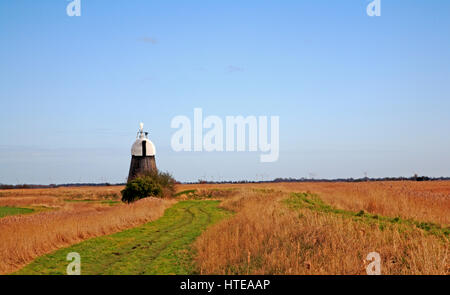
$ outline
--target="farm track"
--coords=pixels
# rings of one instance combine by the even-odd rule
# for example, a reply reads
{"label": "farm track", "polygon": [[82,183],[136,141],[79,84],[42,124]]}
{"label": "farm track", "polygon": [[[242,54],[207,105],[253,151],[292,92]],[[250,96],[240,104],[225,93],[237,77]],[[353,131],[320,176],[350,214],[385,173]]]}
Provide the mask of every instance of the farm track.
{"label": "farm track", "polygon": [[[195,217],[190,210],[191,206],[181,209],[183,216],[183,222],[180,223],[176,222],[163,227],[158,230],[152,235],[151,234],[144,240],[132,240],[122,245],[118,250],[122,249],[122,251],[118,251],[111,254],[118,256],[118,260],[114,259],[107,265],[103,267],[105,272],[113,274],[115,269],[120,268],[120,265],[123,264],[126,259],[131,256],[136,249],[144,250],[148,249],[146,257],[142,259],[150,263],[159,256],[176,237],[173,237],[160,245],[158,242],[165,233],[172,232],[189,225],[192,223]],[[136,269],[136,274],[145,274],[145,269],[140,270]]]}
{"label": "farm track", "polygon": [[220,202],[214,201],[183,201],[166,210],[164,216],[153,222],[115,234],[92,239],[83,242],[41,257],[36,260],[18,272],[18,274],[66,274],[66,268],[69,263],[66,259],[67,253],[76,252],[81,255],[81,274],[90,274],[188,274],[195,273],[195,268],[192,262],[192,250],[190,245],[208,226],[231,214],[217,207]]}

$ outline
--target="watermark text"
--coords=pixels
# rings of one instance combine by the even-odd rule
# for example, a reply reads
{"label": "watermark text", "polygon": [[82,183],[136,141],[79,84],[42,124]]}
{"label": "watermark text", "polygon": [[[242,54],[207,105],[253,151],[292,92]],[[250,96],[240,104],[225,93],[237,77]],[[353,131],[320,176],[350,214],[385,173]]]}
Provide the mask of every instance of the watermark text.
{"label": "watermark text", "polygon": [[[253,152],[261,151],[260,162],[274,162],[278,160],[279,156],[279,116],[270,116],[270,135],[269,132],[269,118],[266,116],[249,116],[245,117],[241,116],[226,116],[224,120],[217,116],[208,116],[203,119],[203,110],[195,107],[194,112],[193,125],[190,118],[186,116],[177,116],[172,119],[171,124],[171,128],[178,129],[172,136],[171,141],[171,146],[174,151],[178,152],[182,151],[207,152],[242,152],[246,151]],[[203,131],[207,128],[207,132]]]}

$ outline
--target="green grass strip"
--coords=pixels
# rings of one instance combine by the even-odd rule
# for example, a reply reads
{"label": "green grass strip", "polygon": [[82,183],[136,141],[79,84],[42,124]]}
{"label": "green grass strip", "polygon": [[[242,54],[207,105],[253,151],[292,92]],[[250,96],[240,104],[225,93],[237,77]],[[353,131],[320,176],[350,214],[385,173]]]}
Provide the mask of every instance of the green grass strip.
{"label": "green grass strip", "polygon": [[71,252],[79,252],[81,259],[81,275],[107,275],[111,274],[118,275],[122,274],[133,275],[174,274],[196,274],[195,266],[193,262],[194,252],[191,245],[200,234],[210,225],[232,214],[231,212],[218,208],[220,201],[182,201],[166,210],[164,216],[157,220],[138,227],[110,235],[91,239],[38,258],[16,274],[38,274],[61,275],[66,274],[66,268],[70,262],[66,260],[67,254]]}
{"label": "green grass strip", "polygon": [[347,210],[337,209],[323,202],[318,195],[307,193],[293,193],[290,197],[284,201],[291,209],[301,209],[305,208],[319,212],[335,214],[351,218],[356,221],[360,221],[368,223],[377,223],[381,229],[384,229],[387,224],[395,224],[404,225],[408,227],[415,227],[435,235],[443,237],[446,239],[449,237],[450,231],[450,227],[443,227],[438,224],[427,222],[422,222],[411,219],[403,219],[399,217],[388,217],[367,213],[362,210],[358,212],[349,211]]}
{"label": "green grass strip", "polygon": [[28,214],[34,212],[34,210],[29,208],[25,208],[9,207],[0,207],[0,218],[7,216],[13,215],[24,214]]}

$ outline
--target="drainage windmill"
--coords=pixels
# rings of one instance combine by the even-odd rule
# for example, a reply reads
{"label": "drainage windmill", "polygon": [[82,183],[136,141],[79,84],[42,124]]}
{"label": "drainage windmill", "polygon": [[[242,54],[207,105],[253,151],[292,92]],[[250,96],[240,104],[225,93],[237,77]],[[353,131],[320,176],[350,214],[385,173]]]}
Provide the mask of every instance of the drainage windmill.
{"label": "drainage windmill", "polygon": [[148,139],[148,132],[143,132],[143,123],[140,123],[140,127],[137,134],[137,138],[132,147],[131,152],[132,156],[129,173],[128,182],[140,175],[151,173],[153,173],[157,171],[155,159],[155,147],[153,143]]}

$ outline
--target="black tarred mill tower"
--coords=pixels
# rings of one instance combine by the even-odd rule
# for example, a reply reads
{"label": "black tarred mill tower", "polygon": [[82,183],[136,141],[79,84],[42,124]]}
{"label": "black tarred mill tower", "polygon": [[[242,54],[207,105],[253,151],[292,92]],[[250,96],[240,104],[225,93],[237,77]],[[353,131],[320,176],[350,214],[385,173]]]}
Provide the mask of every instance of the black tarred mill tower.
{"label": "black tarred mill tower", "polygon": [[128,178],[128,182],[140,175],[146,174],[153,173],[157,172],[155,157],[156,152],[154,144],[148,139],[148,132],[143,132],[143,123],[140,123],[140,127],[137,136],[136,140],[132,146],[131,151],[132,156]]}

